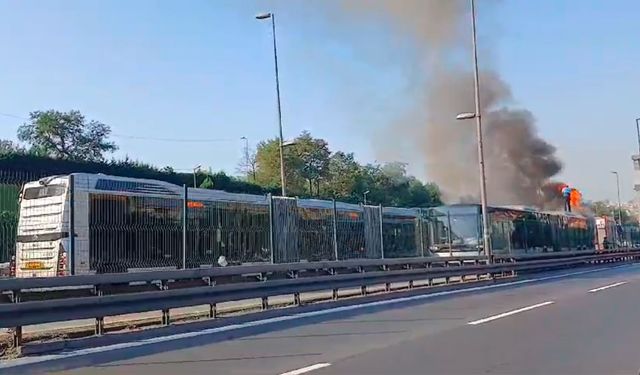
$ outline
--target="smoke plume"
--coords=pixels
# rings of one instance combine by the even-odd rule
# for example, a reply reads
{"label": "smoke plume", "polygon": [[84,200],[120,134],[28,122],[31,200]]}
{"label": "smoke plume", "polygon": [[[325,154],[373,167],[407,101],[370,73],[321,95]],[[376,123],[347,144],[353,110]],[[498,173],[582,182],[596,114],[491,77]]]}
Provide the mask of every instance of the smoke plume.
{"label": "smoke plume", "polygon": [[[399,123],[390,127],[389,131],[411,139],[426,163],[428,176],[439,185],[447,202],[479,201],[479,178],[475,120],[455,120],[457,113],[474,111],[474,91],[471,61],[470,6],[467,0],[372,0],[366,1],[344,0],[345,9],[360,17],[371,17],[378,22],[385,22],[414,43],[424,60],[423,64],[425,71],[424,82],[420,82],[424,90],[416,109]],[[513,100],[510,88],[497,71],[491,70],[481,61],[480,89],[488,199],[490,203],[496,205],[514,204],[552,207],[558,205],[557,194],[549,180],[560,171],[562,166],[555,154],[555,148],[537,135],[534,114],[524,109],[515,109],[508,106]],[[482,12],[477,25],[482,28]],[[490,46],[483,45],[481,51],[490,50]],[[478,1],[484,11],[486,2]]]}

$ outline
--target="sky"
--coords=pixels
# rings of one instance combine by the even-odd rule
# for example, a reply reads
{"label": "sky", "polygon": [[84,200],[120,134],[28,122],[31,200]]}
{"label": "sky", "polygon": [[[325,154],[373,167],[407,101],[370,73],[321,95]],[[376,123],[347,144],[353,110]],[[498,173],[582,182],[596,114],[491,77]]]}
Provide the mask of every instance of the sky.
{"label": "sky", "polygon": [[[254,19],[256,13],[271,11],[276,13],[284,134],[289,139],[306,130],[328,141],[332,150],[353,151],[360,162],[388,162],[377,146],[376,131],[392,122],[415,100],[411,68],[415,56],[383,26],[344,23],[319,0],[192,0],[185,2],[162,0],[68,0],[64,1],[0,0],[0,138],[15,139],[16,130],[32,110],[79,110],[88,117],[112,126],[113,140],[121,147],[114,157],[127,157],[184,171],[200,165],[234,174],[243,154],[244,136],[252,144],[277,135],[277,120],[273,58],[270,23]],[[632,0],[478,0],[479,46],[491,45],[491,54],[481,54],[480,63],[496,68],[510,85],[517,105],[529,109],[536,117],[539,134],[556,147],[565,167],[559,177],[582,190],[586,200],[616,199],[616,185],[611,170],[619,170],[623,200],[633,198],[631,154],[638,151],[634,118],[640,117],[640,48],[640,32],[635,15],[640,14],[640,2]],[[404,155],[410,172],[428,182],[428,172],[415,157]],[[492,2],[490,11],[482,12]]]}

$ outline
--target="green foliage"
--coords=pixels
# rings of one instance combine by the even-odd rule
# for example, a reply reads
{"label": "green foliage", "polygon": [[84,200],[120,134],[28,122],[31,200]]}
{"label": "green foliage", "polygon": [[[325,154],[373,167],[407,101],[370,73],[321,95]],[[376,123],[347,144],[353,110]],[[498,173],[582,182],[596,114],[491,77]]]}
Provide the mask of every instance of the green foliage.
{"label": "green foliage", "polygon": [[247,148],[245,154],[238,164],[237,171],[239,173],[248,181],[255,182],[256,178],[257,161],[256,158],[256,151],[251,149]]}
{"label": "green foliage", "polygon": [[273,193],[273,191],[267,188],[264,188],[258,185],[228,175],[223,172],[217,172],[207,177],[211,179],[213,185],[212,188],[229,192],[253,194],[264,194],[269,192]]}
{"label": "green foliage", "polygon": [[[263,186],[280,186],[280,180],[279,142],[278,139],[270,139],[258,143],[256,153],[256,162],[257,166],[256,171],[256,183]],[[285,166],[292,166],[291,160],[285,159]],[[291,181],[291,177],[287,180]],[[290,182],[287,186],[291,186]],[[286,152],[285,155],[289,155]]]}
{"label": "green foliage", "polygon": [[0,184],[0,215],[6,212],[18,212],[18,201],[19,191],[20,187],[18,185],[10,184]]}
{"label": "green foliage", "polygon": [[8,140],[0,139],[0,155],[4,155],[17,153],[22,154],[26,153],[26,149],[18,144],[12,141]]}
{"label": "green foliage", "polygon": [[[433,184],[425,184],[406,173],[406,163],[389,163],[382,165],[361,165],[355,159],[353,154],[340,151],[331,154],[326,140],[313,138],[308,132],[304,132],[295,139],[294,145],[285,147],[285,165],[287,189],[288,195],[304,197],[334,198],[340,201],[362,203],[364,199],[364,193],[368,191],[367,200],[369,204],[382,204],[386,206],[413,207],[427,207],[441,204],[439,188]],[[259,143],[256,155],[257,164],[256,181],[263,186],[280,187],[279,141],[275,138]]]}
{"label": "green foliage", "polygon": [[199,186],[199,188],[206,189],[214,189],[214,185],[215,186],[212,178],[210,177],[212,176],[207,175],[206,177]]}
{"label": "green foliage", "polygon": [[298,175],[308,184],[305,192],[311,196],[320,196],[320,180],[325,178],[328,174],[331,153],[328,147],[328,143],[324,140],[311,137],[310,133],[306,131],[296,138],[295,143],[292,148],[292,153],[298,160]]}
{"label": "green foliage", "polygon": [[368,165],[364,167],[363,180],[364,191],[369,191],[368,200],[371,204],[381,204],[385,206],[410,207],[429,207],[442,204],[439,190],[436,185],[423,183],[413,176],[407,175],[406,168],[406,164],[395,162],[382,165]]}
{"label": "green foliage", "polygon": [[40,156],[47,156],[59,159],[94,161],[104,160],[104,154],[117,150],[117,146],[108,140],[111,130],[109,126],[94,120],[89,121],[78,111],[61,112],[53,110],[31,112],[29,121],[18,128],[18,139],[30,145],[33,153]]}
{"label": "green foliage", "polygon": [[623,224],[637,224],[638,222],[637,218],[632,215],[630,211],[624,208],[623,207],[620,211],[617,204],[613,204],[608,201],[597,201],[589,204],[589,206],[593,212],[597,216],[609,216],[614,218],[617,222],[620,216]]}
{"label": "green foliage", "polygon": [[18,220],[18,213],[17,209],[12,211],[0,211],[0,263],[8,262],[13,254],[15,254],[16,231]]}
{"label": "green foliage", "polygon": [[[320,181],[327,177],[331,153],[325,140],[313,138],[308,132],[304,132],[294,140],[293,144],[284,147],[284,157],[286,186],[288,195],[303,196],[319,196]],[[255,158],[256,164],[255,181],[259,184],[265,186],[280,186],[280,168],[279,139],[269,139],[258,144]]]}
{"label": "green foliage", "polygon": [[[171,167],[158,168],[127,157],[123,160],[105,160],[104,155],[117,149],[116,145],[108,140],[111,131],[108,126],[96,121],[89,121],[78,111],[61,112],[51,110],[31,112],[29,121],[18,129],[18,138],[30,146],[28,151],[11,141],[0,139],[0,171],[10,174],[14,172],[28,177],[85,172],[166,181],[174,184],[193,186],[193,173],[178,173]],[[357,203],[362,203],[366,191],[368,204],[381,204],[386,206],[425,207],[441,204],[439,189],[433,184],[425,184],[407,173],[405,163],[389,163],[382,165],[361,165],[355,159],[353,154],[339,151],[332,153],[326,140],[314,137],[304,130],[290,145],[286,145],[283,150],[288,196],[315,197]],[[248,152],[239,168],[246,179],[231,177],[222,172],[199,174],[196,178],[196,185],[202,188],[253,194],[276,193],[280,192],[280,144],[277,138],[263,141],[258,144],[254,154]]]}
{"label": "green foliage", "polygon": [[[103,162],[55,159],[27,154],[10,154],[8,155],[0,155],[0,171],[7,175],[23,175],[36,176],[59,175],[77,172],[92,173],[100,173],[126,177],[152,179],[164,181],[175,184],[193,186],[193,173],[177,173],[171,169],[164,168],[161,170],[147,164],[127,158],[123,160],[114,160]],[[228,176],[223,171],[210,175],[215,188],[231,192],[262,194],[269,191],[255,184],[243,181],[237,178]],[[26,181],[14,181],[20,184]]]}
{"label": "green foliage", "polygon": [[358,202],[363,195],[363,193],[367,190],[363,178],[363,168],[355,160],[353,153],[346,153],[339,151],[330,156],[327,177],[325,182],[323,191],[326,196],[334,197],[342,201]]}
{"label": "green foliage", "polygon": [[175,171],[172,167],[168,166],[166,166],[162,168],[159,170],[163,173],[170,174],[174,174],[175,172]]}

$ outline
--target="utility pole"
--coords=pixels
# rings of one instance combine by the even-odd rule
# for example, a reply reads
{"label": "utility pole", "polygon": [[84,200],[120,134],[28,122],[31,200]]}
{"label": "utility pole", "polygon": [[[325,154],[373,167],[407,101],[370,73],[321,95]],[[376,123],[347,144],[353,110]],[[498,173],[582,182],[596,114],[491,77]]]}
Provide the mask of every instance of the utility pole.
{"label": "utility pole", "polygon": [[479,77],[476,27],[475,1],[471,0],[472,30],[472,37],[474,69],[475,114],[477,133],[477,142],[479,163],[480,183],[481,204],[483,228],[483,244],[485,254],[488,258],[490,262],[492,258],[492,251],[490,241],[489,226],[488,209],[486,189],[486,185],[485,164],[483,146],[483,138],[481,118],[480,100]]}
{"label": "utility pole", "polygon": [[620,188],[619,177],[619,173],[616,171],[612,171],[610,172],[616,176],[617,191],[618,207],[618,222],[620,226],[622,226],[622,222],[621,209],[622,211],[621,203]]}
{"label": "utility pole", "polygon": [[245,141],[244,142],[244,156],[245,172],[247,176],[247,179],[251,174],[253,178],[255,181],[255,176],[252,172],[252,168],[250,160],[249,149],[249,145],[248,138],[244,136],[240,138]]}
{"label": "utility pole", "polygon": [[201,165],[198,165],[193,168],[193,187],[196,188],[197,186],[197,172],[201,169]]}
{"label": "utility pole", "polygon": [[636,118],[636,123],[637,133],[638,145],[639,155],[640,153],[640,118]]}
{"label": "utility pole", "polygon": [[286,196],[286,182],[284,164],[284,146],[282,120],[281,101],[280,95],[279,74],[278,64],[277,49],[276,36],[275,15],[272,13],[266,13],[255,16],[259,20],[270,19],[271,21],[273,40],[273,47],[275,70],[276,91],[277,97],[277,105],[279,129],[279,142],[280,164],[281,189],[282,197]]}

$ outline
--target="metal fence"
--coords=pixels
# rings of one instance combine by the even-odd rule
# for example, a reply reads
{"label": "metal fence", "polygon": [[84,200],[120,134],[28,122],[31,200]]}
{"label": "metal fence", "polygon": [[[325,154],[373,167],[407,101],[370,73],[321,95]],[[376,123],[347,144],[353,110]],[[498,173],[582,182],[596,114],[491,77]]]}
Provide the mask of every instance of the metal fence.
{"label": "metal fence", "polygon": [[428,229],[430,220],[426,210],[369,206],[322,200],[236,194],[210,190],[181,187],[160,182],[156,187],[146,180],[111,177],[108,184],[95,174],[92,181],[82,174],[73,176],[59,176],[26,185],[19,213],[17,195],[21,185],[14,185],[14,195],[6,199],[13,204],[11,220],[6,220],[3,256],[8,261],[20,249],[15,271],[31,276],[49,276],[69,274],[125,272],[135,270],[209,267],[261,263],[306,262],[363,258],[373,259],[422,256],[429,254],[433,230]]}
{"label": "metal fence", "polygon": [[278,263],[352,259],[357,258],[385,258],[421,256],[429,252],[428,244],[430,240],[422,238],[422,226],[426,225],[420,210],[383,208],[379,206],[363,206],[327,201],[265,196],[262,201],[251,202],[241,201],[234,202],[202,200],[189,196],[201,189],[188,189],[187,196],[174,199],[106,194],[88,194],[88,212],[84,214],[81,202],[84,198],[76,192],[74,232],[78,233],[74,243],[76,258],[88,251],[88,266],[77,271],[102,273],[123,272],[132,269],[198,267],[235,265],[268,262]]}
{"label": "metal fence", "polygon": [[[595,248],[596,236],[593,218],[558,212],[542,212],[524,208],[498,207],[490,207],[488,215],[489,219],[490,239],[492,250],[494,254],[508,254],[579,250]],[[440,251],[455,253],[460,251],[467,252],[475,249],[480,251],[482,247],[482,219],[479,205],[454,205],[434,208],[429,210],[428,225],[432,232],[429,238],[433,247]],[[629,226],[637,230],[638,226]]]}
{"label": "metal fence", "polygon": [[[34,270],[30,275],[47,276],[74,273],[109,273],[135,270],[210,267],[259,263],[307,262],[364,258],[376,259],[441,255],[482,255],[482,229],[479,205],[457,205],[423,209],[399,208],[350,204],[334,201],[237,194],[201,189],[189,189],[165,183],[108,176],[90,182],[86,176],[68,185],[74,189],[59,188],[55,179],[25,190],[20,229],[21,269]],[[495,254],[577,250],[594,248],[592,220],[518,210],[495,208],[490,213],[491,243]],[[24,181],[35,180],[40,176],[13,174],[11,179],[0,174],[1,189],[0,262],[7,262],[15,254],[18,213],[18,193]],[[621,236],[629,245],[640,242],[638,226],[627,226]]]}
{"label": "metal fence", "polygon": [[[419,220],[418,210],[404,209],[397,209],[393,212],[379,206],[363,206],[331,201],[269,197],[273,218],[272,226],[268,229],[273,232],[274,263],[305,261],[338,260],[365,258],[403,257],[408,255],[418,256],[423,253],[415,248],[416,224]],[[408,250],[404,247],[408,237],[412,248]]]}
{"label": "metal fence", "polygon": [[19,213],[19,194],[25,182],[36,180],[45,174],[17,171],[0,171],[0,265],[9,262],[15,253],[17,228]]}
{"label": "metal fence", "polygon": [[625,225],[617,227],[617,237],[614,241],[614,246],[625,247],[636,247],[640,246],[640,226],[627,224]]}

